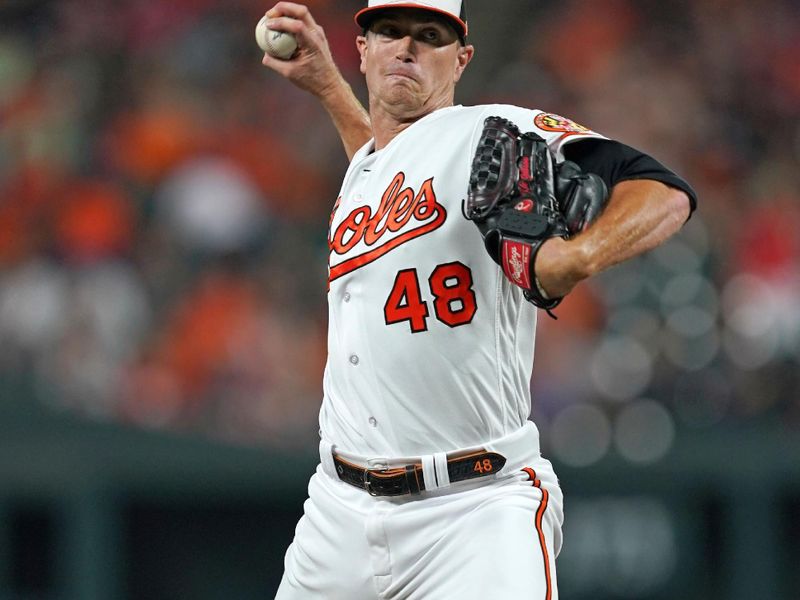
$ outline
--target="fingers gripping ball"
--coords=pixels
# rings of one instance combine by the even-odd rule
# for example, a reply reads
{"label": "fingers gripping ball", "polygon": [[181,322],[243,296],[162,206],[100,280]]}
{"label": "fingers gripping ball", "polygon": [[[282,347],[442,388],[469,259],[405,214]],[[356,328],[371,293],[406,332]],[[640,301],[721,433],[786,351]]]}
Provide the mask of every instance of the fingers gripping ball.
{"label": "fingers gripping ball", "polygon": [[296,50],[298,45],[295,36],[291,33],[272,30],[267,27],[267,23],[268,19],[266,15],[258,23],[255,30],[255,35],[257,43],[262,50],[269,55],[280,59],[287,60],[292,57]]}

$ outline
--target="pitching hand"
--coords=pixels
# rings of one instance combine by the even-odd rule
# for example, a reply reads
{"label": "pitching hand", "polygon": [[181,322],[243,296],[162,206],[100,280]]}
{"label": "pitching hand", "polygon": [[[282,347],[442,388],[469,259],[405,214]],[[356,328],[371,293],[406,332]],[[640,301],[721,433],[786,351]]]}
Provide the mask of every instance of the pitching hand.
{"label": "pitching hand", "polygon": [[322,97],[336,87],[341,85],[341,75],[333,60],[323,28],[315,22],[309,10],[305,5],[283,1],[278,3],[265,14],[270,19],[267,25],[270,29],[292,33],[298,41],[298,49],[290,60],[283,60],[272,57],[265,53],[262,63],[269,68],[277,72],[302,89],[307,91],[318,97]]}

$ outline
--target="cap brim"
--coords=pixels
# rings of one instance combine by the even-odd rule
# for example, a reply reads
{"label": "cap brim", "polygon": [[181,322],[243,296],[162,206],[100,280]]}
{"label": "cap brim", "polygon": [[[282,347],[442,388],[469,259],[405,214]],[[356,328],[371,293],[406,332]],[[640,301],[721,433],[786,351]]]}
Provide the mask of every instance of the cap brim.
{"label": "cap brim", "polygon": [[367,7],[359,11],[355,16],[355,21],[361,28],[366,28],[374,14],[378,12],[399,8],[406,8],[423,10],[436,13],[446,18],[456,27],[457,31],[462,37],[466,37],[468,30],[468,26],[466,22],[450,13],[443,10],[414,3],[399,3],[386,6]]}

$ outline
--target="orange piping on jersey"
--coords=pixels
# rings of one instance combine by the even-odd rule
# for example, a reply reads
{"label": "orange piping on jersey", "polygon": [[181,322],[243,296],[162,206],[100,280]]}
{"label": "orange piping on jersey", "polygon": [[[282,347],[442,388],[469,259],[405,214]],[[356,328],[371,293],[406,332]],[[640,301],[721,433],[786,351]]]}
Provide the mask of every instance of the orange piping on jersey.
{"label": "orange piping on jersey", "polygon": [[533,469],[526,467],[521,470],[527,473],[534,486],[540,489],[542,493],[542,499],[535,518],[535,524],[543,554],[546,584],[546,593],[545,600],[551,600],[552,591],[549,558],[549,554],[546,545],[546,541],[542,526],[543,516],[548,504],[549,498],[549,491],[542,489],[540,480],[536,479],[536,475]]}
{"label": "orange piping on jersey", "polygon": [[571,136],[594,136],[599,135],[594,132],[588,131],[590,132],[567,132],[558,137],[556,141],[561,141]]}
{"label": "orange piping on jersey", "polygon": [[566,132],[557,138],[557,141],[561,141],[571,136],[582,136],[597,135],[592,132]]}

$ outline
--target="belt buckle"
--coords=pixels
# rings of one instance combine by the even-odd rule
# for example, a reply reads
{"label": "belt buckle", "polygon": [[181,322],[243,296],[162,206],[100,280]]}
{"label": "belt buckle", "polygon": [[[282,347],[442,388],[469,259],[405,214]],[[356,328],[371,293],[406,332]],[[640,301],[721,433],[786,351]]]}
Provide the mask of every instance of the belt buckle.
{"label": "belt buckle", "polygon": [[371,473],[376,472],[385,472],[388,468],[388,459],[384,458],[374,458],[367,461],[370,466],[364,469],[363,480],[364,487],[370,496],[377,497],[381,495],[381,494],[372,488],[372,483],[369,478]]}
{"label": "belt buckle", "polygon": [[364,469],[363,481],[364,487],[370,496],[374,497],[378,497],[380,494],[372,488],[372,483],[370,479],[370,475],[373,471],[373,469]]}

